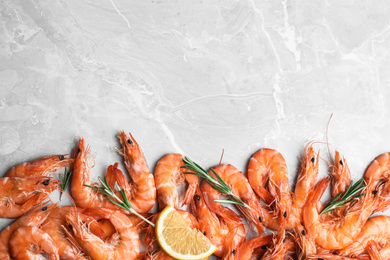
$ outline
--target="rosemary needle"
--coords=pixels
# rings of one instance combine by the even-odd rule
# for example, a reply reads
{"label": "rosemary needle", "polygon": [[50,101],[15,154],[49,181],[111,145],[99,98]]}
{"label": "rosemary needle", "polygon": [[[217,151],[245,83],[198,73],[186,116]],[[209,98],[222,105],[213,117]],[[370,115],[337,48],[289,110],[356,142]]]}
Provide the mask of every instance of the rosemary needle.
{"label": "rosemary needle", "polygon": [[339,207],[341,207],[347,204],[360,197],[364,196],[364,194],[359,194],[366,186],[364,183],[364,179],[362,178],[353,185],[353,181],[351,181],[351,182],[344,194],[340,193],[328,203],[326,207],[324,208],[320,214],[321,215],[330,211],[334,210]]}
{"label": "rosemary needle", "polygon": [[61,201],[63,190],[64,192],[69,182],[70,178],[72,174],[72,171],[67,172],[67,168],[66,167],[63,176],[60,172],[59,176],[59,179],[61,184],[60,185],[61,189],[60,194],[60,199]]}
{"label": "rosemary needle", "polygon": [[251,208],[234,194],[230,188],[215,171],[211,168],[209,168],[217,178],[215,178],[208,172],[196,163],[187,157],[185,157],[182,159],[185,164],[186,165],[181,167],[191,170],[195,172],[196,173],[190,172],[186,172],[186,174],[191,174],[196,175],[203,178],[206,181],[216,190],[226,195],[231,197],[233,199],[226,199],[228,200],[223,199],[213,200],[220,203],[225,203],[238,205],[244,207]]}
{"label": "rosemary needle", "polygon": [[115,188],[117,190],[120,192],[122,199],[118,197],[115,193],[107,183],[106,177],[105,176],[104,181],[102,178],[98,177],[100,183],[101,183],[102,187],[92,186],[84,184],[84,186],[91,188],[101,193],[111,202],[119,207],[128,211],[134,214],[142,219],[155,228],[155,224],[154,224],[134,210],[131,204],[126,196],[124,189],[122,188],[116,183]]}

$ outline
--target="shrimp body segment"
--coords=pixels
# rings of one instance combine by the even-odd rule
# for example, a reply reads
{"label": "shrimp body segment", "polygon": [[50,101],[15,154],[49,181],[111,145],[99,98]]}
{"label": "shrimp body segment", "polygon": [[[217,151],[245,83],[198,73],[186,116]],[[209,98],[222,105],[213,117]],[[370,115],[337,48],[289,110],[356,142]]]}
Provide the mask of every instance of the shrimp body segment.
{"label": "shrimp body segment", "polygon": [[[263,215],[260,203],[250,185],[247,179],[243,174],[243,173],[233,166],[229,164],[223,164],[212,167],[212,168],[223,180],[231,189],[234,194],[250,207],[237,206],[244,215],[254,226],[258,234],[262,234],[264,230],[262,222],[263,220]],[[204,180],[201,184],[201,189],[205,201],[210,210],[214,212],[223,218],[229,218],[240,222],[240,218],[230,209],[225,207],[220,203],[214,201],[220,198],[220,192],[212,188],[213,187]],[[213,177],[214,175],[210,170],[209,172]]]}
{"label": "shrimp body segment", "polygon": [[53,156],[48,156],[31,161],[20,164],[10,169],[5,176],[8,177],[21,177],[44,176],[48,176],[52,172],[60,168],[65,167],[69,165],[74,161],[70,158],[65,158],[66,155],[51,155]]}
{"label": "shrimp body segment", "polygon": [[345,215],[341,218],[337,218],[324,221],[321,221],[317,206],[330,181],[329,177],[320,181],[319,183],[309,197],[303,212],[303,217],[306,230],[312,234],[315,240],[316,244],[323,248],[332,250],[341,249],[353,242],[353,241],[360,232],[363,226],[372,213],[376,203],[376,198],[368,186],[362,191],[365,195],[356,200],[346,211]]}
{"label": "shrimp body segment", "polygon": [[0,178],[0,217],[5,218],[15,218],[19,217],[29,210],[34,206],[37,205],[43,201],[49,196],[51,192],[58,188],[58,181],[47,177],[34,177],[28,178],[8,177]]}
{"label": "shrimp body segment", "polygon": [[127,171],[130,175],[131,179],[130,186],[130,192],[131,196],[128,198],[134,209],[136,211],[139,213],[146,213],[154,206],[156,199],[156,188],[155,181],[154,177],[150,171],[145,158],[141,149],[136,141],[130,133],[128,138],[124,131],[121,131],[118,137],[122,146],[122,149],[118,150],[119,154],[123,156],[125,165]]}
{"label": "shrimp body segment", "polygon": [[104,241],[102,239],[91,232],[88,227],[80,218],[78,214],[74,212],[66,216],[67,222],[68,224],[72,225],[73,235],[84,251],[88,255],[93,259],[105,260],[124,259],[136,259],[140,252],[140,240],[136,229],[133,224],[127,216],[121,212],[102,208],[86,208],[82,213],[92,216],[96,219],[108,219],[114,227],[116,231],[113,235]]}
{"label": "shrimp body segment", "polygon": [[16,220],[10,225],[5,228],[0,234],[0,259],[5,260],[12,260],[10,253],[9,246],[9,242],[10,238],[14,231],[21,227],[28,226],[34,226],[38,227],[44,222],[54,208],[57,207],[57,203],[49,206],[44,206],[40,208],[35,208],[27,213]]}
{"label": "shrimp body segment", "polygon": [[189,204],[193,196],[198,185],[198,176],[189,174],[185,174],[183,173],[190,170],[181,167],[185,165],[182,160],[183,156],[180,154],[167,154],[162,158],[158,161],[155,171],[155,182],[157,190],[157,195],[159,207],[160,210],[163,210],[166,206],[170,205],[177,209],[179,204],[178,193],[176,187],[180,185],[185,180],[188,182],[189,186],[186,192],[183,204]]}
{"label": "shrimp body segment", "polygon": [[45,232],[39,228],[35,227],[28,226],[18,228],[12,235],[9,242],[11,253],[14,259],[16,260],[35,259],[35,256],[41,253],[47,253],[50,257],[51,260],[60,260],[58,252],[58,247],[54,240]]}
{"label": "shrimp body segment", "polygon": [[390,259],[390,217],[386,216],[376,216],[369,219],[363,227],[361,231],[351,244],[342,249],[337,251],[338,254],[346,256],[357,257],[362,254],[366,253],[369,241],[373,241],[382,247],[378,250],[384,259]]}
{"label": "shrimp body segment", "polygon": [[275,210],[279,212],[279,219],[288,219],[290,214],[292,201],[288,184],[288,173],[286,161],[278,151],[272,149],[264,148],[256,152],[251,158],[248,165],[248,179],[251,186],[262,199],[263,194],[262,188],[268,181],[268,189],[272,196],[277,199],[276,204],[277,206]]}

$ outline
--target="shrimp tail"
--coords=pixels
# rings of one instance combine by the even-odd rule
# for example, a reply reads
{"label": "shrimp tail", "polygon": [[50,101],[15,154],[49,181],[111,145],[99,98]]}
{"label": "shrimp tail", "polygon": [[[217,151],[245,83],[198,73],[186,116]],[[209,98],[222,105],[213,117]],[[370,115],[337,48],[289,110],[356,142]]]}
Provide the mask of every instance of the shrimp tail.
{"label": "shrimp tail", "polygon": [[256,194],[260,195],[260,198],[269,205],[269,204],[273,204],[272,203],[275,199],[273,195],[263,186],[259,186],[258,189],[258,193]]}

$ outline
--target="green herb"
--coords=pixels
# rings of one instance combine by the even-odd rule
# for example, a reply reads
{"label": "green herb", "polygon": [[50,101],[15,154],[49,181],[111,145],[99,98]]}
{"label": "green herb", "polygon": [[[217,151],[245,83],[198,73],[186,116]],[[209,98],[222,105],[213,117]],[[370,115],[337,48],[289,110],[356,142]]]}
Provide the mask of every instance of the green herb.
{"label": "green herb", "polygon": [[203,178],[206,181],[216,190],[226,195],[231,197],[233,199],[228,199],[226,200],[222,199],[214,200],[215,202],[233,204],[238,205],[244,207],[251,208],[234,194],[230,188],[215,171],[211,168],[209,168],[214,174],[217,178],[218,179],[215,178],[209,173],[200,166],[191,160],[187,157],[183,157],[183,161],[186,165],[181,167],[194,171],[195,173],[190,172],[186,172],[186,174],[191,174],[196,175]]}
{"label": "green herb", "polygon": [[60,172],[59,176],[59,179],[61,183],[60,185],[61,189],[60,194],[60,199],[61,201],[63,190],[64,192],[69,182],[72,172],[72,171],[67,172],[67,168],[66,167],[63,176]]}
{"label": "green herb", "polygon": [[347,204],[360,197],[364,196],[364,194],[359,194],[366,186],[364,183],[364,179],[361,179],[353,185],[353,180],[348,187],[343,196],[342,195],[341,197],[342,193],[339,193],[336,197],[332,199],[322,211],[320,214],[321,215],[328,212],[333,210],[339,207],[341,207]]}
{"label": "green herb", "polygon": [[106,177],[105,176],[104,181],[102,178],[98,177],[100,183],[101,183],[102,187],[92,186],[88,185],[84,185],[97,191],[101,193],[111,202],[119,207],[120,207],[134,214],[142,219],[154,227],[155,227],[155,225],[147,219],[145,218],[134,210],[131,204],[126,196],[124,189],[120,187],[116,182],[115,187],[115,189],[119,191],[121,195],[122,199],[119,198],[107,183]]}

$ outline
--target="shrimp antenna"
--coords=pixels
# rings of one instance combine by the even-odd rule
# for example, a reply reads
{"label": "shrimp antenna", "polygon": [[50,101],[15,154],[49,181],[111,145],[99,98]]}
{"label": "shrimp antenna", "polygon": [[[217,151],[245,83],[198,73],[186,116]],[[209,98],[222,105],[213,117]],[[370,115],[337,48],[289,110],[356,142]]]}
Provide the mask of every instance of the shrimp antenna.
{"label": "shrimp antenna", "polygon": [[328,121],[327,127],[326,130],[326,142],[329,156],[331,163],[331,165],[334,165],[334,162],[331,156],[329,146],[329,141],[328,134],[330,122],[333,116],[333,113],[332,113]]}
{"label": "shrimp antenna", "polygon": [[219,163],[220,164],[221,164],[224,154],[224,149],[222,149],[222,152],[221,157]]}

